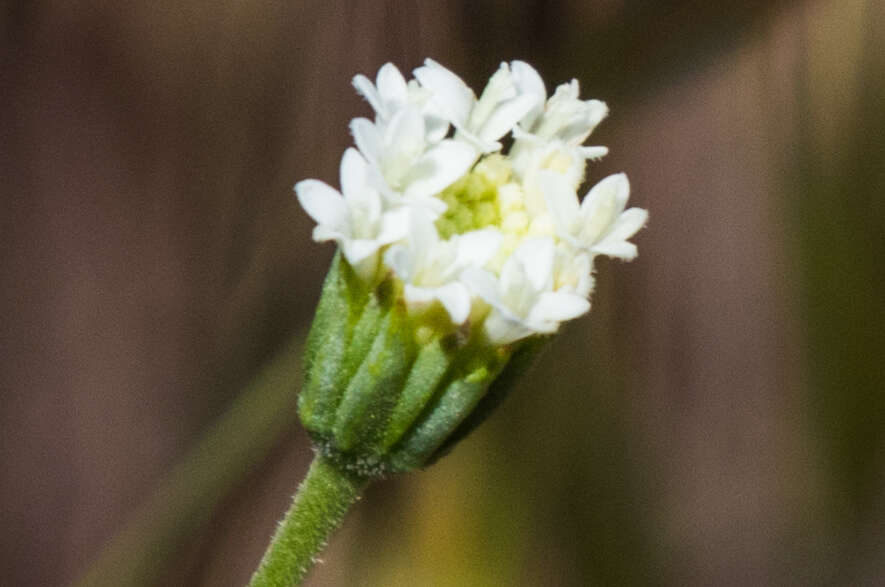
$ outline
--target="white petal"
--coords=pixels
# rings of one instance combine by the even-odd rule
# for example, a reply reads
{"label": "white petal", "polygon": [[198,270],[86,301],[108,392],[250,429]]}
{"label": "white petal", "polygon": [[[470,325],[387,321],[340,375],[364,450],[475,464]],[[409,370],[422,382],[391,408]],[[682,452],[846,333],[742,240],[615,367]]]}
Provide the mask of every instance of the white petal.
{"label": "white petal", "polygon": [[411,278],[413,261],[413,257],[406,246],[402,245],[393,245],[385,253],[383,259],[385,264],[393,270],[397,277],[407,282]]}
{"label": "white petal", "polygon": [[572,293],[583,298],[587,298],[593,290],[592,261],[590,255],[583,253],[579,253],[572,258],[573,269],[577,275],[577,283]]}
{"label": "white petal", "polygon": [[622,213],[615,222],[610,232],[604,239],[627,240],[633,236],[646,224],[648,217],[648,211],[638,208],[630,208]]}
{"label": "white petal", "polygon": [[516,125],[536,104],[536,97],[529,94],[523,94],[501,104],[492,112],[479,131],[478,136],[481,140],[490,142],[495,141],[511,131]]}
{"label": "white petal", "polygon": [[297,197],[301,205],[310,216],[320,225],[330,230],[345,232],[348,225],[348,218],[347,209],[342,196],[339,192],[321,181],[312,179],[299,181],[295,186]]}
{"label": "white petal", "polygon": [[585,116],[585,120],[590,126],[591,131],[604,119],[608,116],[609,110],[605,102],[598,100],[589,100],[585,102],[587,110]]}
{"label": "white petal", "polygon": [[476,100],[475,95],[471,89],[455,74],[438,63],[429,58],[425,60],[425,65],[416,69],[413,73],[422,86],[430,90],[433,94],[433,99],[443,113],[454,123],[458,125],[464,125]]}
{"label": "white petal", "polygon": [[475,149],[481,153],[492,153],[502,150],[502,144],[497,141],[486,141],[482,139],[474,133],[462,127],[457,129],[455,135],[455,139],[468,145]]}
{"label": "white petal", "polygon": [[542,78],[535,68],[526,62],[521,60],[515,60],[510,63],[511,74],[514,82],[519,92],[534,95],[542,101],[546,100],[546,89],[545,84]]}
{"label": "white petal", "polygon": [[471,298],[468,290],[464,284],[460,283],[451,283],[438,289],[437,297],[450,315],[451,319],[454,324],[463,324],[466,320],[470,313],[471,307]]}
{"label": "white petal", "polygon": [[450,283],[439,287],[428,288],[415,286],[407,284],[404,290],[404,297],[409,304],[427,304],[438,300],[446,310],[455,324],[463,324],[470,312],[470,294],[463,283]]}
{"label": "white petal", "polygon": [[607,155],[610,149],[604,146],[588,146],[586,147],[578,147],[578,151],[584,159],[593,160],[598,160]]}
{"label": "white petal", "polygon": [[409,245],[414,255],[423,260],[427,259],[434,251],[438,246],[440,239],[434,222],[424,208],[414,207],[410,211],[410,222]]}
{"label": "white petal", "polygon": [[408,102],[419,107],[425,122],[425,137],[428,143],[435,144],[444,138],[448,132],[450,124],[447,116],[445,116],[438,106],[432,99],[432,91],[422,87],[417,80],[412,79],[407,83]]}
{"label": "white petal", "polygon": [[537,292],[532,286],[528,279],[524,265],[514,254],[510,256],[501,268],[498,286],[500,300],[499,304],[492,304],[499,308],[505,307],[514,315],[523,315],[528,311]]}
{"label": "white petal", "polygon": [[573,319],[587,312],[591,308],[588,300],[573,294],[564,292],[546,292],[541,295],[531,311],[527,321],[531,324],[539,324],[564,321]]}
{"label": "white petal", "polygon": [[630,189],[629,181],[625,173],[618,173],[606,177],[598,182],[591,190],[591,194],[595,191],[606,193],[607,196],[613,198],[618,215],[623,210],[629,197]]}
{"label": "white petal", "polygon": [[467,232],[459,236],[457,242],[457,252],[455,264],[459,269],[469,266],[482,267],[495,255],[501,243],[503,236],[499,231],[492,229],[485,229]]}
{"label": "white petal", "polygon": [[526,276],[534,290],[538,292],[549,289],[552,284],[552,274],[555,248],[552,238],[535,238],[524,241],[516,250],[513,255],[523,266]]}
{"label": "white petal", "polygon": [[564,243],[559,243],[556,248],[554,266],[554,275],[553,290],[571,293],[586,298],[591,293],[593,283],[591,274],[592,268],[592,256],[586,252],[578,251]]}
{"label": "white petal", "polygon": [[366,259],[376,252],[383,245],[374,239],[354,239],[352,240],[344,240],[342,243],[342,248],[345,256],[350,263],[354,265]]}
{"label": "white petal", "polygon": [[378,269],[378,260],[379,256],[376,252],[358,262],[350,262],[357,275],[363,283],[368,283],[373,281]]}
{"label": "white petal", "polygon": [[342,158],[340,170],[340,179],[345,202],[347,206],[351,237],[357,238],[374,238],[377,234],[379,221],[382,209],[381,195],[368,181],[369,165],[356,149],[348,148]]}
{"label": "white petal", "polygon": [[361,74],[357,74],[352,81],[353,85],[359,94],[361,94],[369,103],[376,113],[381,114],[384,110],[379,93],[378,92],[370,80],[365,76]]}
{"label": "white petal", "polygon": [[405,192],[406,199],[418,199],[436,195],[466,173],[478,156],[477,151],[469,145],[447,138],[427,151],[412,168]]}
{"label": "white petal", "polygon": [[409,210],[405,207],[399,207],[386,212],[382,215],[379,229],[377,239],[382,244],[390,244],[406,237],[409,230]]}
{"label": "white petal", "polygon": [[381,136],[378,128],[369,120],[365,118],[356,118],[351,121],[350,126],[351,131],[358,149],[365,156],[367,160],[377,165],[381,152]]}
{"label": "white petal", "polygon": [[541,113],[547,97],[545,85],[542,78],[532,66],[525,62],[517,60],[510,63],[511,71],[514,83],[521,94],[526,94],[535,96],[536,100],[535,105],[521,121],[527,128],[531,128],[537,118]]}
{"label": "white petal", "polygon": [[496,309],[484,320],[484,327],[486,334],[491,342],[495,344],[508,344],[536,333],[530,328],[523,321],[510,317]]}
{"label": "white petal", "polygon": [[405,104],[408,99],[407,83],[398,68],[391,63],[386,63],[380,68],[376,79],[378,92],[385,103],[391,103],[397,105]]}
{"label": "white petal", "polygon": [[604,241],[590,249],[595,253],[625,260],[632,260],[637,256],[638,252],[636,245],[625,241],[612,241],[610,242]]}
{"label": "white petal", "polygon": [[432,109],[425,109],[423,113],[425,124],[426,141],[431,144],[437,143],[444,139],[447,134],[450,127],[449,121]]}
{"label": "white petal", "polygon": [[312,237],[315,242],[321,242],[333,240],[341,242],[350,236],[341,230],[332,228],[327,225],[318,225],[313,228]]}
{"label": "white petal", "polygon": [[629,195],[629,183],[625,174],[617,174],[606,177],[596,184],[588,193],[581,204],[581,225],[578,237],[586,247],[596,243],[598,239],[606,233],[623,210]]}
{"label": "white petal", "polygon": [[395,112],[384,132],[384,145],[386,149],[396,153],[396,157],[402,158],[402,163],[408,163],[422,152],[426,146],[424,136],[425,130],[423,118],[415,108],[404,108]]}
{"label": "white petal", "polygon": [[470,291],[475,295],[493,306],[500,306],[501,300],[498,291],[498,282],[494,275],[488,271],[474,267],[468,267],[461,272],[459,279],[466,284]]}
{"label": "white petal", "polygon": [[499,105],[517,96],[517,90],[513,83],[508,64],[502,62],[497,70],[490,78],[477,102],[473,107],[467,122],[469,129],[475,132],[479,131]]}
{"label": "white petal", "polygon": [[447,204],[434,196],[423,196],[417,197],[402,198],[401,207],[405,207],[409,209],[419,211],[424,216],[435,222],[448,208]]}
{"label": "white petal", "polygon": [[526,130],[527,126],[525,128],[521,123],[512,129],[513,136],[516,142],[511,149],[510,156],[513,157],[514,155],[513,151],[519,148],[534,148],[542,146],[545,142],[545,140]]}
{"label": "white petal", "polygon": [[340,183],[345,199],[352,196],[364,192],[367,182],[368,164],[356,149],[352,148],[348,148],[343,155],[340,166]]}
{"label": "white petal", "polygon": [[596,127],[608,114],[608,108],[605,103],[598,100],[589,100],[585,102],[575,100],[570,104],[561,104],[563,111],[567,111],[567,119],[557,131],[556,136],[565,142],[574,145],[582,144]]}
{"label": "white petal", "polygon": [[580,205],[576,194],[569,184],[568,179],[561,174],[547,171],[542,171],[539,175],[539,180],[549,212],[561,236],[572,235],[576,232],[577,224],[580,220]]}
{"label": "white petal", "polygon": [[412,307],[419,306],[425,306],[437,300],[436,291],[439,288],[428,288],[415,286],[407,283],[404,289],[404,297],[408,305]]}

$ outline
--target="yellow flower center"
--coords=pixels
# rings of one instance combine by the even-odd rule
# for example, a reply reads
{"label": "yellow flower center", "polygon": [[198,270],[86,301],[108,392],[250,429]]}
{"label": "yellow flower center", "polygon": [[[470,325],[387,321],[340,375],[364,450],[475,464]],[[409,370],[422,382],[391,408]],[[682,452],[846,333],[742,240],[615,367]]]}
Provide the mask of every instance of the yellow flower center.
{"label": "yellow flower center", "polygon": [[438,197],[448,205],[447,211],[435,222],[440,235],[444,239],[488,226],[500,227],[502,220],[502,212],[499,200],[499,188],[509,180],[511,175],[510,166],[501,155],[492,155],[481,159],[470,172],[443,191]]}

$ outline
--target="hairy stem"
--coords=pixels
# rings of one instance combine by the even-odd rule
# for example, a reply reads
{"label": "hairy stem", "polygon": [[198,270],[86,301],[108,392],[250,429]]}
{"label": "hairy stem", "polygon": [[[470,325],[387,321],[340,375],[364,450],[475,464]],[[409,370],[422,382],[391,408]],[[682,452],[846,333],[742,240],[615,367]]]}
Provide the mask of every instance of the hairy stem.
{"label": "hairy stem", "polygon": [[318,454],[295,495],[292,505],[281,521],[261,562],[250,583],[250,587],[288,587],[300,583],[316,561],[316,556],[325,545],[330,535],[340,524],[345,514],[356,500],[369,479],[349,472],[329,462]]}

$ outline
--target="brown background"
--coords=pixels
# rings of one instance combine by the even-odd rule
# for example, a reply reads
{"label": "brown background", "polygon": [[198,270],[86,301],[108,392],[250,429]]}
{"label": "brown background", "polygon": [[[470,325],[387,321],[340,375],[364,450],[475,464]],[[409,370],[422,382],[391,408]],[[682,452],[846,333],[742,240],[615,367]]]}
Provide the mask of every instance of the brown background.
{"label": "brown background", "polygon": [[[335,184],[349,119],[369,112],[349,85],[353,73],[373,73],[388,59],[408,71],[430,55],[463,75],[477,90],[501,60],[524,59],[536,65],[550,85],[577,76],[585,96],[606,99],[613,113],[593,137],[612,151],[591,173],[629,172],[635,204],[650,209],[650,226],[637,237],[641,257],[631,264],[602,263],[592,314],[567,328],[532,376],[487,425],[433,469],[371,487],[328,550],[310,585],[694,585],[871,584],[885,576],[885,482],[883,465],[885,396],[885,4],[875,0],[700,2],[579,1],[347,2],[59,2],[0,2],[0,195],[0,584],[17,586],[66,584],[76,579],[267,361],[308,324],[333,247],[310,242],[311,223],[290,193],[294,181],[313,176]],[[152,557],[154,583],[166,585],[241,585],[247,580],[312,455],[294,420],[271,451],[257,454],[180,546]]]}

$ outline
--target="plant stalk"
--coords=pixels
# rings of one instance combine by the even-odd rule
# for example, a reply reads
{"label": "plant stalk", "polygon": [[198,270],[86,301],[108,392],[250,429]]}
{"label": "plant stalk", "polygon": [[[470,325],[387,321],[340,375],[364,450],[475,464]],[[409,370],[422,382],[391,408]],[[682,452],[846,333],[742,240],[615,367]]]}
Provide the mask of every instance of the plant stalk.
{"label": "plant stalk", "polygon": [[358,498],[361,491],[370,479],[347,471],[317,454],[289,509],[281,521],[261,562],[250,583],[250,587],[288,587],[299,584],[317,560],[316,556],[325,545],[332,532],[337,529],[350,507]]}

